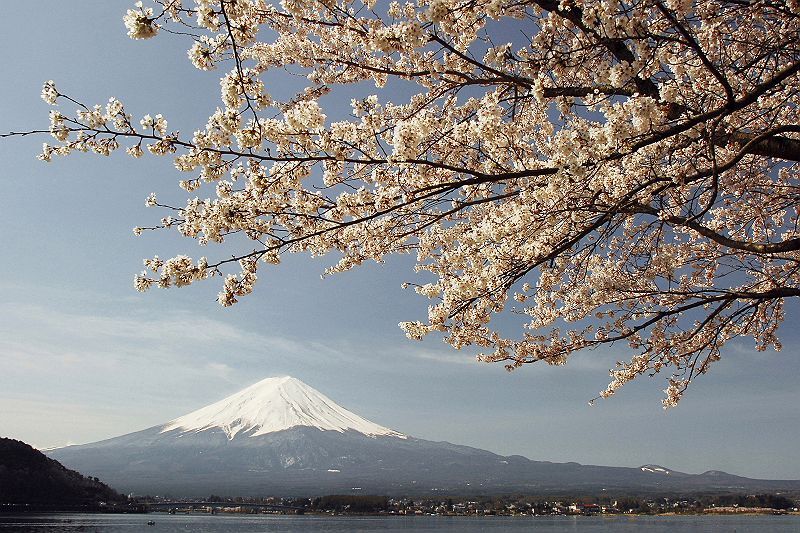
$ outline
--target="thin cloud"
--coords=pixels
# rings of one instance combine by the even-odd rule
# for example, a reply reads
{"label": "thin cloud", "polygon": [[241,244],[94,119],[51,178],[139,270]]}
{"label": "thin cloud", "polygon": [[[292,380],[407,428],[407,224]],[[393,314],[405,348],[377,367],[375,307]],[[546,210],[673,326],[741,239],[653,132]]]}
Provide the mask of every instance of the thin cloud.
{"label": "thin cloud", "polygon": [[95,314],[66,312],[33,305],[15,306],[0,304],[0,313],[9,318],[0,329],[4,334],[0,339],[0,359],[12,360],[17,364],[24,364],[32,358],[67,361],[74,363],[126,359],[134,355],[139,360],[178,361],[201,358],[216,358],[219,353],[228,353],[227,357],[235,357],[239,354],[256,353],[262,355],[272,352],[290,354],[294,357],[310,356],[312,350],[293,340],[281,337],[258,334],[218,320],[191,316],[187,313],[177,312],[154,319],[132,316],[102,316]]}
{"label": "thin cloud", "polygon": [[444,352],[421,349],[414,349],[410,350],[405,350],[402,352],[415,358],[442,363],[475,366],[482,364],[477,360],[475,355],[471,355],[464,352]]}

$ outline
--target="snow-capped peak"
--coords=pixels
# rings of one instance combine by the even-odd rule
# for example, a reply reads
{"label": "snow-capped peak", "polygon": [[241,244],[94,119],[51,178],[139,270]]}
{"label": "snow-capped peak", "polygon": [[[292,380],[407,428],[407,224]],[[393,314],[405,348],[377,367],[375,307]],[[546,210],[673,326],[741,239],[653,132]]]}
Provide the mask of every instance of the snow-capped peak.
{"label": "snow-capped peak", "polygon": [[403,434],[371,422],[343,408],[321,393],[297,379],[287,376],[267,378],[220,401],[170,421],[162,427],[161,433],[177,429],[185,432],[221,428],[231,440],[241,432],[253,437],[300,426],[305,426],[341,432],[354,431],[371,436],[388,436],[407,438]]}

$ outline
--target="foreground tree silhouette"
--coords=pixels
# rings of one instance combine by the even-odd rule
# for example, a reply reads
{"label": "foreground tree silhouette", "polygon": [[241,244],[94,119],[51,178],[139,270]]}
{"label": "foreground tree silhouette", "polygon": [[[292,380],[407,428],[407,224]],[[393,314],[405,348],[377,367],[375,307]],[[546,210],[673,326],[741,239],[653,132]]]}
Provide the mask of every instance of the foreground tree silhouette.
{"label": "foreground tree silhouette", "polygon": [[[215,275],[225,276],[219,302],[226,307],[252,291],[259,263],[278,263],[283,252],[337,253],[340,259],[328,272],[338,272],[395,253],[417,252],[418,269],[432,274],[431,282],[413,287],[432,300],[427,321],[400,324],[413,339],[439,330],[456,349],[474,344],[488,349],[483,360],[506,362],[511,369],[536,360],[562,365],[573,351],[616,342],[634,356],[614,369],[605,397],[638,375],[668,372],[665,406],[675,405],[693,378],[707,371],[728,339],[751,336],[759,350],[780,345],[775,333],[783,318],[784,299],[800,295],[798,213],[800,6],[799,0],[648,0],[627,2],[615,0],[434,0],[403,4],[353,0],[283,0],[277,7],[258,0],[163,1],[129,10],[123,20],[134,40],[168,32],[191,37],[190,59],[199,70],[230,69],[221,80],[222,105],[191,138],[171,132],[161,115],[135,120],[115,98],[104,106],[82,106],[48,82],[41,96],[51,104],[79,104],[73,117],[52,110],[50,131],[58,142],[43,149],[42,160],[83,150],[107,154],[124,145],[130,155],[174,155],[176,168],[189,176],[179,184],[188,191],[214,186],[210,199],[189,199],[184,207],[164,206],[152,194],[146,204],[175,210],[160,224],[205,243],[220,243],[236,232],[254,241],[251,249],[224,248],[225,259],[153,258],[135,282],[137,288],[181,286]],[[291,101],[276,101],[265,91],[276,68],[302,75],[303,87]],[[525,322],[521,335],[511,339],[490,327],[492,317],[501,312],[519,313]],[[241,266],[240,274],[223,273],[231,263]],[[340,109],[355,93],[348,115]]]}

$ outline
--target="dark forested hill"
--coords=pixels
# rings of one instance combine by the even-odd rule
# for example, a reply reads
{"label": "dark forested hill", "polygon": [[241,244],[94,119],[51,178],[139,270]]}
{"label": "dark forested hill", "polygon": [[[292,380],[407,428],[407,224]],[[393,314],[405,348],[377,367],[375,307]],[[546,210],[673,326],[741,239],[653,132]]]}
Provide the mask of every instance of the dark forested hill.
{"label": "dark forested hill", "polygon": [[0,504],[29,504],[56,508],[62,506],[94,506],[102,502],[124,502],[126,498],[95,478],[86,477],[75,471],[66,468],[57,461],[49,458],[24,442],[7,438],[0,438]]}

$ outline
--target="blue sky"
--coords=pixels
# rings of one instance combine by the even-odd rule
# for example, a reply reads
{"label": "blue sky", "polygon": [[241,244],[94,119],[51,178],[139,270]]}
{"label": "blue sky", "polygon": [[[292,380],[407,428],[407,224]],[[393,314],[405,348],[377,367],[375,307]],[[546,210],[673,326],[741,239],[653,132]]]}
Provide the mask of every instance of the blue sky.
{"label": "blue sky", "polygon": [[[290,374],[308,383],[344,406],[376,422],[422,438],[449,441],[542,460],[633,466],[651,462],[689,472],[717,469],[752,477],[800,478],[796,452],[800,423],[797,305],[789,305],[781,353],[756,353],[748,339],[732,344],[709,374],[699,379],[679,406],[665,413],[659,404],[665,384],[660,377],[627,385],[618,396],[589,407],[586,402],[607,384],[607,368],[626,354],[623,348],[577,355],[564,369],[531,365],[509,374],[501,366],[475,363],[473,353],[456,352],[434,338],[421,343],[407,340],[396,323],[424,317],[428,301],[400,288],[402,281],[415,281],[411,257],[400,257],[320,281],[320,273],[333,259],[288,256],[278,268],[262,270],[256,292],[231,309],[221,309],[215,302],[219,279],[185,289],[136,293],[131,284],[144,256],[201,255],[193,242],[168,234],[133,236],[131,227],[153,225],[163,214],[143,207],[146,196],[155,190],[161,199],[181,203],[184,197],[170,159],[147,157],[137,162],[121,153],[108,158],[78,154],[46,164],[34,159],[46,137],[0,140],[2,202],[0,228],[0,434],[44,446],[89,442],[156,425],[223,397],[268,376]],[[46,128],[49,108],[38,98],[43,81],[54,78],[59,88],[89,103],[104,103],[112,95],[122,100],[135,115],[164,113],[173,128],[188,132],[200,127],[218,104],[218,72],[195,71],[186,58],[187,43],[165,36],[142,42],[127,39],[121,17],[133,2],[32,0],[15,4],[13,21],[1,33],[0,131]]]}

